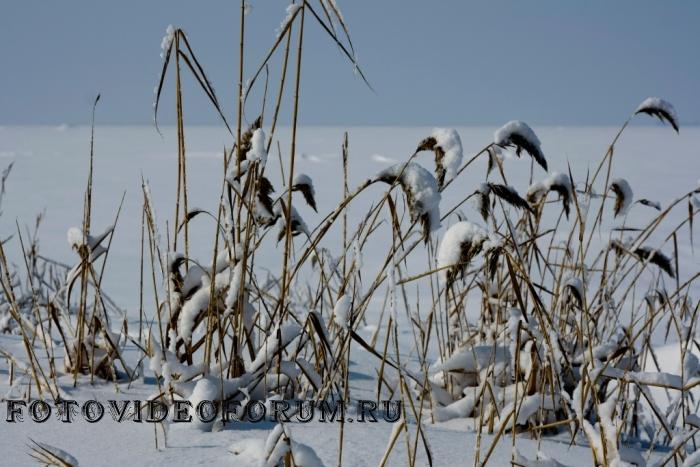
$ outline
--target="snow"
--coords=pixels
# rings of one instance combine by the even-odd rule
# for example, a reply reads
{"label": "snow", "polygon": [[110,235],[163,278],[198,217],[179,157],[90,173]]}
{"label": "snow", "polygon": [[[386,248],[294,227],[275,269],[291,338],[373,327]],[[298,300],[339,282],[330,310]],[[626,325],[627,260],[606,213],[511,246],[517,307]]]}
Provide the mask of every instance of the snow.
{"label": "snow", "polygon": [[430,370],[433,372],[450,371],[477,372],[486,367],[492,364],[502,364],[510,361],[511,356],[507,348],[482,345],[480,346],[466,346],[457,350],[443,363],[434,365]]}
{"label": "snow", "polygon": [[579,300],[583,300],[585,296],[585,291],[583,281],[579,277],[573,276],[569,276],[565,282],[565,286],[570,288],[577,298]]}
{"label": "snow", "polygon": [[635,112],[636,113],[645,111],[649,109],[659,109],[663,110],[676,119],[676,114],[674,106],[669,102],[663,99],[656,97],[648,97],[639,105]]}
{"label": "snow", "polygon": [[638,107],[634,113],[648,113],[654,115],[658,114],[660,112],[667,115],[671,119],[671,123],[676,129],[678,126],[678,118],[674,106],[669,102],[663,99],[656,97],[648,97]]}
{"label": "snow", "polygon": [[265,440],[261,439],[243,439],[235,442],[229,447],[229,451],[234,457],[236,461],[239,465],[260,465],[262,461],[262,457],[265,446]]}
{"label": "snow", "polygon": [[699,449],[687,457],[682,465],[682,467],[690,467],[700,465],[700,449]]}
{"label": "snow", "polygon": [[[681,362],[681,347],[680,343],[671,343],[669,344],[657,346],[654,350],[659,367],[657,367],[650,355],[646,360],[646,364],[642,373],[633,375],[633,377],[642,380],[647,379],[652,385],[650,392],[659,406],[663,409],[667,407],[673,400],[677,393],[670,393],[665,391],[661,386],[669,386],[676,389],[683,386]],[[689,365],[693,360],[697,363],[697,358],[700,357],[700,351],[691,348],[686,356],[686,361]],[[693,397],[697,398],[700,394],[700,386],[692,391]],[[688,385],[693,373],[685,374],[685,385]]]}
{"label": "snow", "polygon": [[501,417],[499,425],[504,426],[510,430],[516,425],[526,425],[529,418],[534,415],[542,409],[548,411],[553,411],[558,410],[560,406],[557,395],[554,400],[551,395],[542,396],[541,394],[534,394],[525,396],[512,402],[504,407],[501,412]]}
{"label": "snow", "polygon": [[447,268],[462,262],[462,255],[465,245],[475,246],[480,245],[487,239],[488,235],[486,231],[481,227],[468,221],[461,221],[451,226],[445,233],[442,239],[438,250],[437,261],[438,268],[446,268],[441,271],[441,276],[444,280],[447,276]]}
{"label": "snow", "polygon": [[107,250],[99,245],[112,231],[114,227],[112,226],[99,235],[95,236],[88,234],[86,239],[81,228],[75,227],[69,228],[66,235],[69,245],[74,249],[78,249],[83,246],[87,246],[90,250],[91,254],[91,259],[95,259],[105,252]]}
{"label": "snow", "polygon": [[337,299],[333,312],[334,314],[334,320],[337,325],[344,329],[348,329],[350,324],[351,310],[351,298],[344,294]]}
{"label": "snow", "polygon": [[508,146],[513,135],[520,135],[533,145],[538,147],[542,144],[534,132],[525,122],[519,121],[510,121],[494,132],[494,143],[500,146]]}
{"label": "snow", "polygon": [[168,25],[164,36],[161,42],[161,58],[164,58],[174,39],[175,29],[172,25]]}
{"label": "snow", "polygon": [[306,185],[311,187],[313,193],[313,183],[311,178],[307,175],[303,173],[300,173],[296,175],[295,176],[292,184],[293,186],[298,185]]}
{"label": "snow", "polygon": [[215,422],[206,422],[201,420],[197,413],[198,405],[203,401],[214,401],[221,398],[221,387],[213,378],[207,377],[203,377],[197,381],[194,388],[194,389],[188,399],[191,404],[189,411],[189,414],[192,418],[192,426],[203,431],[209,431]]}
{"label": "snow", "polygon": [[361,270],[364,264],[362,250],[359,239],[357,237],[353,243],[353,261],[356,269]]}
{"label": "snow", "polygon": [[234,187],[239,188],[238,179],[247,172],[254,162],[258,162],[263,168],[266,164],[268,155],[266,150],[265,135],[263,130],[259,128],[253,132],[251,139],[251,148],[247,151],[245,159],[238,161],[232,163],[226,176],[226,180]]}
{"label": "snow", "polygon": [[225,300],[225,304],[228,312],[229,312],[233,309],[235,304],[238,299],[240,290],[242,285],[243,269],[243,262],[239,261],[234,268],[230,276],[230,281]]}
{"label": "snow", "polygon": [[[249,371],[254,371],[264,366],[279,350],[284,348],[300,334],[302,328],[298,325],[293,323],[287,323],[280,326],[279,323],[267,337],[261,347],[261,351],[251,363],[249,366]],[[278,339],[278,331],[280,335]]]}
{"label": "snow", "polygon": [[617,197],[620,203],[618,214],[623,216],[627,214],[634,200],[632,188],[626,180],[622,178],[617,178],[611,181],[611,186],[614,190]]}
{"label": "snow", "polygon": [[548,167],[541,150],[541,142],[531,128],[525,122],[513,120],[507,123],[497,130],[494,134],[493,140],[495,144],[501,147],[515,146],[518,154],[521,148],[530,154],[546,171]]}
{"label": "snow", "polygon": [[[66,463],[63,465],[70,465],[78,467],[79,463],[77,459],[65,451],[59,448],[43,443],[37,441],[33,441],[39,449],[40,455],[49,461],[55,460],[51,458],[57,459],[61,462]],[[44,452],[40,453],[42,449]]]}
{"label": "snow", "polygon": [[[472,413],[477,399],[475,390],[470,392],[462,398],[455,401],[445,406],[436,406],[432,412],[435,419],[439,422],[444,422],[452,419],[469,417]],[[468,392],[471,388],[467,388]]]}
{"label": "snow", "polygon": [[526,198],[531,202],[535,203],[540,201],[548,192],[549,188],[546,182],[535,182],[531,184],[526,193]]}
{"label": "snow", "polygon": [[85,240],[82,229],[75,227],[70,227],[67,232],[67,240],[70,246],[74,248],[79,248],[85,244]]}
{"label": "snow", "polygon": [[183,306],[180,313],[178,321],[178,334],[184,341],[190,343],[196,319],[199,314],[207,310],[213,287],[214,296],[230,285],[229,274],[228,270],[216,274],[214,284],[209,283],[208,276],[202,276],[202,280],[208,282],[204,286],[198,289],[194,294]]}
{"label": "snow", "polygon": [[522,465],[524,467],[566,467],[566,464],[563,464],[554,459],[551,458],[544,453],[540,451],[537,452],[536,459],[532,460],[524,456],[518,451],[516,450],[514,460],[518,465]]}
{"label": "snow", "polygon": [[264,167],[267,161],[267,153],[266,148],[265,135],[264,131],[260,127],[253,132],[251,143],[251,147],[246,156],[249,161],[259,161],[260,165]]}
{"label": "snow", "polygon": [[413,208],[411,214],[412,221],[415,221],[423,215],[427,214],[429,218],[429,227],[430,233],[440,228],[440,206],[441,196],[439,192],[436,179],[430,172],[415,162],[412,162],[407,164],[403,163],[396,164],[388,168],[383,170],[376,175],[374,179],[381,179],[386,177],[392,179],[400,176],[401,183],[411,196]]}
{"label": "snow", "polygon": [[291,453],[293,465],[313,467],[323,467],[323,463],[318,457],[313,449],[306,445],[295,441],[288,434],[283,425],[278,424],[270,433],[264,445],[263,450],[258,452],[258,459],[261,465],[268,467],[276,467],[286,454]]}
{"label": "snow", "polygon": [[602,343],[594,347],[589,352],[586,348],[576,359],[577,364],[578,363],[590,361],[591,353],[594,360],[601,360],[606,359],[611,356],[614,352],[622,346],[626,338],[624,331],[621,327],[618,327],[613,335]]}
{"label": "snow", "polygon": [[436,140],[436,144],[444,151],[443,164],[446,171],[446,175],[445,182],[447,182],[455,176],[462,162],[463,154],[461,138],[455,129],[445,128],[435,128],[431,135]]}
{"label": "snow", "polygon": [[[292,204],[290,214],[291,219],[292,233],[296,232],[303,233],[308,236],[310,232],[306,223],[294,205]],[[286,232],[286,224],[285,211],[278,202],[274,206],[275,214],[280,217],[277,222],[278,226],[278,239],[282,239]]]}
{"label": "snow", "polygon": [[571,181],[569,176],[565,174],[557,172],[553,172],[544,182],[545,187],[546,186],[548,190],[552,190],[553,187],[558,186],[563,186],[571,195],[572,188]]}
{"label": "snow", "polygon": [[661,204],[657,201],[646,199],[641,199],[636,202],[638,202],[642,204],[653,208],[657,210],[657,211],[661,211],[663,209],[662,208]]}
{"label": "snow", "polygon": [[316,194],[312,179],[307,175],[303,173],[298,173],[294,178],[292,184],[292,190],[296,190],[301,191],[306,202],[316,211]]}
{"label": "snow", "polygon": [[303,4],[303,1],[298,3],[293,3],[289,4],[286,8],[286,15],[282,21],[277,31],[277,37],[279,38],[293,19]]}
{"label": "snow", "polygon": [[686,424],[693,426],[696,428],[700,428],[700,418],[698,415],[694,414],[689,414],[686,418]]}

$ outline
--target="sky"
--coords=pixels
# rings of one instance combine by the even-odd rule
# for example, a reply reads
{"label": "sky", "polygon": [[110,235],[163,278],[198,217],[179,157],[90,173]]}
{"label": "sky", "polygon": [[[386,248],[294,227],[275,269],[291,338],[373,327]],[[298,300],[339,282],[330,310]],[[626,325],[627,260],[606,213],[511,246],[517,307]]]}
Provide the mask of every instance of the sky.
{"label": "sky", "polygon": [[[336,0],[348,23],[359,62],[375,91],[368,88],[313,18],[307,17],[302,58],[299,119],[301,125],[375,125],[398,126],[427,125],[498,125],[515,118],[539,125],[608,125],[621,123],[646,96],[660,96],[675,104],[682,124],[700,124],[700,2],[682,1],[497,1]],[[25,124],[88,124],[92,100],[98,92],[102,96],[97,113],[97,124],[151,124],[153,93],[161,67],[160,42],[169,23],[184,29],[217,94],[228,117],[235,121],[240,1],[146,0],[99,1],[91,0],[2,0],[0,19],[0,125]],[[271,46],[288,2],[280,0],[248,0],[253,9],[246,17],[246,47],[244,75],[250,78]],[[191,78],[185,77],[183,101],[186,125],[217,124],[217,116]],[[173,79],[167,80],[160,122],[174,123]],[[253,120],[261,108],[262,92],[258,88],[244,110],[247,121]],[[276,89],[282,55],[277,53],[270,64],[270,89]],[[291,121],[291,105],[282,107],[281,120],[284,125]]]}

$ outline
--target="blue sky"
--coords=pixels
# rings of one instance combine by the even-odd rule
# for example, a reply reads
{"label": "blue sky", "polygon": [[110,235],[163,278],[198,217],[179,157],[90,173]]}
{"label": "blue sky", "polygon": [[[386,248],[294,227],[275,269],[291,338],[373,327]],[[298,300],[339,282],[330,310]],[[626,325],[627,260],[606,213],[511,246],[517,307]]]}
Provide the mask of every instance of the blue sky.
{"label": "blue sky", "polygon": [[[376,91],[371,93],[316,24],[307,21],[302,78],[300,123],[310,125],[497,125],[513,118],[540,125],[603,125],[620,123],[643,98],[654,95],[673,101],[683,124],[700,124],[700,2],[604,1],[492,1],[336,0],[348,21],[360,63]],[[99,91],[102,95],[97,122],[104,124],[147,124],[151,122],[153,90],[160,68],[160,42],[167,24],[181,26],[187,33],[229,116],[235,114],[234,90],[237,78],[238,1],[147,0],[111,2],[88,0],[4,0],[0,20],[0,52],[4,61],[0,73],[0,124],[38,124],[87,123],[92,99]],[[287,2],[276,0],[248,0],[254,8],[247,18],[246,76],[250,76],[272,44]],[[184,102],[187,124],[216,124],[216,118],[192,80],[186,80]],[[172,85],[169,81],[162,115],[164,123],[173,122]],[[247,119],[255,118],[259,100],[246,107]],[[270,71],[275,76],[281,59],[277,56]],[[283,108],[283,122],[289,122],[290,107]]]}

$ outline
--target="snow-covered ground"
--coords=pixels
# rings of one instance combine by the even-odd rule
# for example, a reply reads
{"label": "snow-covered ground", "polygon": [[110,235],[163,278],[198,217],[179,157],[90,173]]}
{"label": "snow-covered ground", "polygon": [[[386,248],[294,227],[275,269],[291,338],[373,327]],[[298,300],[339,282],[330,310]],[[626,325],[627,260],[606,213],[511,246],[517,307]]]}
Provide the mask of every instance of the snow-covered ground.
{"label": "snow-covered ground", "polygon": [[[0,215],[0,239],[15,235],[5,246],[10,261],[21,264],[15,221],[32,229],[36,214],[44,213],[39,233],[41,253],[69,265],[76,259],[65,237],[69,226],[80,225],[89,151],[89,127],[5,127],[0,129],[0,169],[14,161]],[[141,176],[149,180],[160,222],[172,219],[177,165],[174,128],[164,128],[162,137],[151,127],[97,127],[95,134],[95,177],[93,225],[97,231],[112,223],[123,192],[127,192],[107,266],[104,288],[133,321],[138,320],[139,296],[139,250],[141,230]],[[170,426],[165,447],[158,427],[159,450],[155,446],[154,425],[129,422],[118,424],[107,419],[97,424],[79,422],[65,426],[53,420],[43,424],[28,422],[12,425],[3,422],[0,449],[4,460],[16,465],[31,464],[26,445],[30,438],[67,450],[85,465],[154,464],[190,464],[239,465],[246,453],[236,457],[228,450],[233,443],[249,438],[264,438],[273,424],[237,425],[216,433],[201,433],[190,425]],[[349,184],[351,188],[391,164],[405,160],[433,128],[306,128],[299,129],[297,172],[307,173],[314,181],[319,214],[302,204],[297,207],[311,228],[342,199],[341,146],[344,131],[349,132]],[[645,198],[665,204],[696,186],[700,177],[700,128],[682,128],[678,136],[667,127],[629,127],[616,147],[613,173],[628,180],[636,198]],[[535,127],[551,171],[568,172],[570,166],[575,178],[581,179],[598,164],[618,128],[577,128]],[[221,185],[223,149],[233,142],[224,129],[212,127],[187,128],[189,205],[211,208],[216,205]],[[476,440],[474,425],[462,420],[428,426],[427,433],[437,465],[468,465],[473,463]],[[355,424],[345,425],[344,462],[348,465],[377,465],[391,436],[391,424]],[[155,391],[155,381],[149,377],[132,385],[95,384],[73,389],[70,377],[61,382],[66,394],[77,400],[144,399]],[[325,464],[336,465],[340,424],[315,423],[291,425],[293,439],[312,446]],[[548,439],[541,442],[518,438],[518,451],[533,460],[538,450],[566,465],[591,465],[591,450],[585,446],[570,446],[568,440]],[[360,348],[352,348],[351,396],[359,398],[373,392],[376,361]],[[487,159],[481,159],[443,193],[443,203],[450,206],[474,191],[484,179]],[[458,128],[466,159],[492,141],[495,128]],[[193,257],[209,255],[213,225],[205,219],[192,223],[191,238]],[[524,194],[530,182],[530,157],[506,160],[511,184]],[[686,233],[678,238],[682,278],[699,270],[700,263],[693,253]],[[661,371],[678,372],[678,348],[672,344],[659,349]],[[632,226],[649,218],[649,211],[637,204],[632,206],[625,223]],[[510,442],[497,449],[491,459],[494,465],[507,465],[511,458]],[[0,336],[0,346],[21,355],[21,340],[16,336]],[[279,251],[263,250],[257,261],[279,269]],[[0,394],[6,394],[9,369],[5,360],[0,358]],[[393,465],[404,465],[406,457],[403,439],[389,461]],[[364,252],[365,267],[376,269],[383,257],[372,255],[371,247]],[[275,137],[281,140],[283,160],[288,152],[289,129],[281,129]],[[271,163],[268,172],[276,189],[282,185],[277,163]],[[366,210],[370,197],[351,208],[350,223]],[[461,208],[469,219],[478,220],[479,213],[469,204]],[[416,160],[432,170],[432,155],[426,152]],[[481,439],[482,458],[490,445],[490,435]],[[276,162],[277,150],[272,150],[269,159]],[[367,338],[371,330],[360,332]],[[599,237],[606,242],[605,231]]]}

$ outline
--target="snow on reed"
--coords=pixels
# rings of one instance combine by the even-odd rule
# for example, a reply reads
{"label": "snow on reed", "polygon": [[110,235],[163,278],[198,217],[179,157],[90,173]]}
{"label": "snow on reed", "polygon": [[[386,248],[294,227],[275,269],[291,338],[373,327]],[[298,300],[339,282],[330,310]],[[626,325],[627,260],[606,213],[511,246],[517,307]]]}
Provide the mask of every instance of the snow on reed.
{"label": "snow on reed", "polygon": [[380,181],[392,185],[397,182],[402,186],[408,204],[410,217],[412,222],[420,222],[423,227],[424,240],[428,241],[430,233],[440,228],[440,205],[441,197],[436,179],[430,172],[417,163],[412,162],[407,164],[396,164],[380,172],[375,176],[374,181]]}
{"label": "snow on reed", "polygon": [[649,97],[642,102],[635,111],[635,114],[644,113],[651,116],[655,116],[661,120],[666,121],[673,127],[676,132],[679,132],[679,127],[677,115],[674,106],[669,102],[663,99],[656,97]]}
{"label": "snow on reed", "polygon": [[78,248],[86,244],[82,229],[75,227],[70,227],[67,232],[67,240],[70,246],[74,248]]}
{"label": "snow on reed", "polygon": [[622,215],[623,216],[627,214],[633,202],[633,192],[631,187],[625,179],[621,178],[615,178],[611,184],[611,189],[614,193],[616,197],[614,208],[614,213],[615,217]]}
{"label": "snow on reed", "polygon": [[444,151],[443,162],[446,173],[446,181],[452,180],[456,174],[461,164],[463,156],[463,152],[461,138],[455,129],[437,128],[433,131],[432,136],[436,139],[437,145]]}
{"label": "snow on reed", "polygon": [[161,42],[161,58],[164,58],[174,39],[175,33],[175,29],[172,24],[167,26],[165,34]]}
{"label": "snow on reed", "polygon": [[253,133],[251,140],[251,148],[247,155],[247,160],[252,161],[259,161],[260,165],[265,167],[267,160],[267,154],[265,142],[265,134],[262,128],[257,128]]}
{"label": "snow on reed", "polygon": [[441,277],[448,285],[455,279],[457,274],[465,269],[468,263],[481,249],[483,243],[488,238],[488,234],[482,227],[467,221],[461,221],[451,226],[445,233],[442,239],[438,250],[437,263]]}
{"label": "snow on reed", "polygon": [[283,19],[277,31],[277,37],[279,38],[286,29],[291,21],[292,21],[303,4],[303,1],[298,3],[294,3],[290,4],[286,7],[286,15]]}
{"label": "snow on reed", "polygon": [[529,154],[547,172],[547,162],[541,149],[541,145],[540,141],[532,129],[525,123],[521,121],[510,121],[496,131],[494,135],[494,143],[499,146],[504,147],[515,147],[518,157],[523,150]]}
{"label": "snow on reed", "polygon": [[211,284],[207,275],[202,276],[203,287],[199,288],[183,305],[179,315],[178,324],[178,336],[188,343],[191,341],[194,325],[199,314],[208,308],[213,287],[213,295],[216,296],[229,286],[231,282],[229,271],[224,271],[219,273],[215,277],[214,284]]}
{"label": "snow on reed", "polygon": [[292,191],[297,191],[301,192],[306,202],[313,210],[317,212],[317,207],[315,199],[315,190],[312,179],[307,175],[303,173],[298,173],[294,178],[292,184]]}
{"label": "snow on reed", "polygon": [[348,329],[350,324],[351,310],[351,299],[346,294],[342,294],[337,300],[333,311],[334,315],[334,322],[339,326],[344,329]]}
{"label": "snow on reed", "polygon": [[573,198],[573,187],[569,176],[565,174],[557,172],[553,172],[549,177],[542,181],[533,183],[528,189],[526,196],[527,200],[532,204],[538,204],[551,190],[559,194],[567,217],[570,212],[570,205]]}
{"label": "snow on reed", "polygon": [[459,135],[456,130],[449,128],[435,128],[430,136],[420,142],[417,151],[427,150],[431,150],[435,153],[436,176],[439,188],[442,189],[444,184],[455,177],[462,161],[463,155],[462,143]]}

